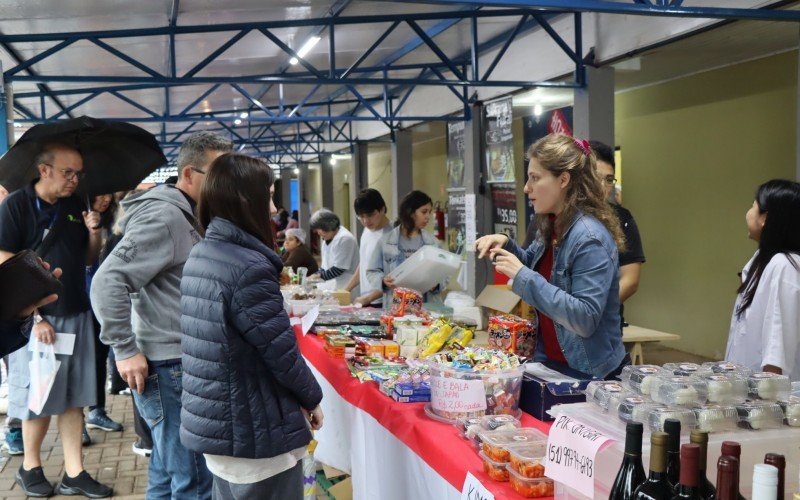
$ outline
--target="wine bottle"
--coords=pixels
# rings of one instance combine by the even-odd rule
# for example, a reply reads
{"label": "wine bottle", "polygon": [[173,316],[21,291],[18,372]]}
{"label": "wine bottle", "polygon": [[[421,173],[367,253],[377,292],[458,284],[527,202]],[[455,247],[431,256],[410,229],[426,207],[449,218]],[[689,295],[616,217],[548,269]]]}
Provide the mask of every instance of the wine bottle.
{"label": "wine bottle", "polygon": [[785,493],[785,471],[786,461],[783,455],[773,453],[769,453],[765,455],[764,463],[776,467],[778,470],[778,499],[783,500]]}
{"label": "wine bottle", "polygon": [[681,463],[679,484],[675,495],[672,500],[702,500],[699,491],[699,459],[700,449],[697,444],[683,444],[680,450],[680,461]]}
{"label": "wine bottle", "polygon": [[739,497],[739,462],[737,458],[723,455],[719,457],[717,464],[717,478],[715,500],[737,500]]}
{"label": "wine bottle", "polygon": [[713,484],[707,479],[707,455],[708,433],[700,430],[692,430],[690,436],[690,442],[698,445],[700,449],[699,462],[699,481],[698,486],[700,495],[703,499],[708,500],[714,498],[715,488]]}
{"label": "wine bottle", "polygon": [[[730,456],[737,459],[737,466],[740,466],[741,449],[741,445],[737,442],[731,441],[724,441],[721,446],[721,456]],[[740,469],[737,468],[736,483],[740,485]],[[746,500],[744,496],[740,492],[736,494],[738,500]]]}
{"label": "wine bottle", "polygon": [[635,491],[646,479],[642,461],[642,448],[643,424],[639,422],[629,422],[626,427],[625,451],[622,463],[612,487],[608,500],[628,500],[632,499]]}
{"label": "wine bottle", "polygon": [[753,472],[753,476],[752,495],[751,500],[774,500],[777,498],[778,478],[778,469],[772,465],[764,464],[755,464]]}
{"label": "wine bottle", "polygon": [[[798,491],[793,494],[793,500],[800,500],[800,490],[799,488]],[[800,488],[800,486],[798,487]]]}
{"label": "wine bottle", "polygon": [[663,432],[652,432],[650,438],[651,444],[649,474],[648,479],[636,490],[633,498],[637,500],[670,500],[675,493],[667,478],[667,454],[668,435]]}
{"label": "wine bottle", "polygon": [[668,480],[673,489],[677,491],[677,487],[679,483],[680,475],[680,440],[681,424],[679,420],[675,419],[666,419],[664,422],[664,430],[669,436],[667,448],[667,472]]}

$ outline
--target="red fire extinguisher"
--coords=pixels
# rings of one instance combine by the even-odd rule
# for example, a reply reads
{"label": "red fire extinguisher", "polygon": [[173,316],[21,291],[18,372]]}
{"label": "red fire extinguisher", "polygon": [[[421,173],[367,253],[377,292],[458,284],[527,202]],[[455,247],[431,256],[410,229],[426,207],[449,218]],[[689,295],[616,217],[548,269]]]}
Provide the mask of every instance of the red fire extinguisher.
{"label": "red fire extinguisher", "polygon": [[445,213],[442,207],[440,202],[436,202],[435,207],[436,233],[436,238],[443,241],[445,238]]}

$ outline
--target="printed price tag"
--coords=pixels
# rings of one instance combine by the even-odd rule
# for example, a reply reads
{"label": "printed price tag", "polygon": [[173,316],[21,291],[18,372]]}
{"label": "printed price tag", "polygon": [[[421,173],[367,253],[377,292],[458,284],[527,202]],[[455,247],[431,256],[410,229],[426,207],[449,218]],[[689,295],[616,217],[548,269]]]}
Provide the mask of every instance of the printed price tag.
{"label": "printed price tag", "polygon": [[589,497],[594,498],[594,474],[596,470],[596,455],[605,446],[612,443],[612,439],[593,428],[569,417],[560,415],[554,423],[549,433],[546,454],[545,475],[556,481],[567,484],[572,488]]}
{"label": "printed price tag", "polygon": [[461,495],[461,500],[494,500],[494,495],[486,489],[480,481],[471,473],[467,472]]}
{"label": "printed price tag", "polygon": [[432,408],[439,411],[456,412],[469,412],[485,410],[487,408],[484,384],[481,380],[464,380],[445,377],[431,377],[430,381],[431,391],[431,402]]}
{"label": "printed price tag", "polygon": [[319,314],[319,305],[316,305],[310,310],[302,317],[301,322],[302,332],[304,336],[308,333],[316,320]]}

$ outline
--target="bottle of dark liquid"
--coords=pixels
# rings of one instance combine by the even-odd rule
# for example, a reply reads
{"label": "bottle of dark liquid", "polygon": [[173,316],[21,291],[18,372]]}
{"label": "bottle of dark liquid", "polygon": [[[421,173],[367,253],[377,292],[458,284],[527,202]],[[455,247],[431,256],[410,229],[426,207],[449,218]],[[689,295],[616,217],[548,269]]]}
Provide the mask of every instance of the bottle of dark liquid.
{"label": "bottle of dark liquid", "polygon": [[[738,442],[730,441],[724,441],[721,446],[721,456],[729,456],[737,459],[737,471],[736,480],[737,485],[740,483],[739,478],[740,471],[738,468],[740,465],[741,450],[741,446]],[[746,500],[744,496],[739,493],[737,493],[738,500]]]}
{"label": "bottle of dark liquid", "polygon": [[625,452],[621,466],[611,489],[609,500],[628,500],[632,499],[635,491],[646,479],[645,473],[642,462],[642,448],[643,424],[638,422],[629,422],[626,427]]}
{"label": "bottle of dark liquid", "polygon": [[680,455],[681,467],[679,484],[673,500],[702,500],[699,491],[699,458],[700,450],[698,445],[694,444],[685,444],[681,446]]}
{"label": "bottle of dark liquid", "polygon": [[716,493],[715,500],[736,500],[740,497],[739,492],[739,460],[731,456],[723,456],[718,458],[717,467],[717,474]]}
{"label": "bottle of dark liquid", "polygon": [[677,487],[679,483],[680,475],[680,440],[681,424],[679,420],[675,419],[666,419],[664,423],[664,430],[669,436],[667,448],[667,472],[668,480],[673,489],[677,491]]}
{"label": "bottle of dark liquid", "polygon": [[704,431],[696,430],[692,430],[690,436],[690,442],[698,445],[700,449],[699,462],[699,483],[698,485],[701,498],[708,500],[714,498],[715,488],[713,484],[707,479],[707,455],[708,433]]}
{"label": "bottle of dark liquid", "polygon": [[765,455],[764,463],[776,467],[778,470],[778,499],[783,500],[785,493],[785,473],[786,461],[783,455],[773,453],[769,453]]}
{"label": "bottle of dark liquid", "polygon": [[675,493],[667,478],[667,451],[668,435],[663,432],[653,432],[650,437],[651,443],[649,474],[648,478],[636,491],[634,497],[637,500],[669,500],[673,497]]}

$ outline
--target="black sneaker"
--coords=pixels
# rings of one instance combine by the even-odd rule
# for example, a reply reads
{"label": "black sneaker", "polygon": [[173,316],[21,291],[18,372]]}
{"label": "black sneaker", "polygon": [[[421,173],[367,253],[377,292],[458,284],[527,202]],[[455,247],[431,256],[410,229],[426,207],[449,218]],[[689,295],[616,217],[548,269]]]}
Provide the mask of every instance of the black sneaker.
{"label": "black sneaker", "polygon": [[71,478],[65,473],[58,488],[58,494],[68,496],[81,495],[90,498],[106,498],[113,495],[113,489],[96,481],[84,470],[76,478]]}
{"label": "black sneaker", "polygon": [[23,465],[20,465],[15,477],[17,483],[28,497],[50,497],[54,495],[54,489],[50,482],[45,477],[42,467],[36,467],[28,471],[24,469]]}

